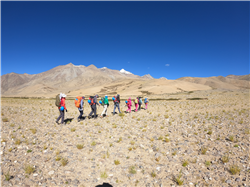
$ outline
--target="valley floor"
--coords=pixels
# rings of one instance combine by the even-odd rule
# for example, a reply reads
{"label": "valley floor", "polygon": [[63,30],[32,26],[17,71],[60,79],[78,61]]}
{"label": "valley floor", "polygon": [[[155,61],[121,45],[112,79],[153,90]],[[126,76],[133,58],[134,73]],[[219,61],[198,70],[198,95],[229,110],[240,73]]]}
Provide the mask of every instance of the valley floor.
{"label": "valley floor", "polygon": [[[222,91],[210,90],[208,91],[199,91],[181,94],[165,95],[160,97],[167,99],[179,98],[181,100],[151,100],[148,106],[148,110],[143,109],[137,112],[112,115],[113,107],[112,102],[108,109],[108,117],[93,119],[85,119],[80,122],[76,120],[79,114],[73,100],[65,100],[68,111],[65,115],[67,121],[67,125],[57,125],[55,121],[59,114],[54,100],[38,99],[25,99],[1,98],[1,182],[2,186],[79,186],[92,187],[106,182],[114,186],[148,186],[177,186],[182,184],[186,186],[250,186],[250,166],[249,162],[250,134],[249,120],[250,100],[249,91]],[[85,101],[84,117],[89,114],[90,108]],[[121,106],[122,112],[127,109],[123,100]],[[98,106],[99,116],[104,108]],[[208,98],[204,100],[196,100],[199,98]],[[160,96],[150,96],[155,99]],[[194,100],[187,100],[187,98],[194,98]]]}

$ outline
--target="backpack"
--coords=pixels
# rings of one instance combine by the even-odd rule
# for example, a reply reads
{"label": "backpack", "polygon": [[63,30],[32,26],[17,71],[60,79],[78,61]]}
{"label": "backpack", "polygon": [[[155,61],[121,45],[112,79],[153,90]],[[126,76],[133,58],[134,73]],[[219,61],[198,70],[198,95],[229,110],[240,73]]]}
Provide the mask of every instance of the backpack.
{"label": "backpack", "polygon": [[94,103],[94,96],[90,96],[89,99],[91,102],[88,104],[93,105]]}
{"label": "backpack", "polygon": [[117,102],[117,97],[115,96],[111,99],[113,99],[114,103]]}
{"label": "backpack", "polygon": [[55,105],[58,107],[60,107],[60,100],[61,102],[60,98],[60,94],[58,94],[57,96],[56,94],[56,98]]}
{"label": "backpack", "polygon": [[75,100],[75,106],[78,108],[80,108],[80,106],[82,98],[81,96],[77,96]]}
{"label": "backpack", "polygon": [[139,104],[142,104],[142,101],[140,97],[139,102]]}
{"label": "backpack", "polygon": [[115,97],[115,101],[114,102],[120,103],[120,95],[119,94]]}
{"label": "backpack", "polygon": [[105,98],[103,97],[101,98],[102,104],[102,106],[104,106],[104,102]]}
{"label": "backpack", "polygon": [[148,99],[146,98],[145,97],[144,103],[148,103]]}
{"label": "backpack", "polygon": [[138,99],[136,98],[134,102],[135,102],[136,105],[138,103]]}

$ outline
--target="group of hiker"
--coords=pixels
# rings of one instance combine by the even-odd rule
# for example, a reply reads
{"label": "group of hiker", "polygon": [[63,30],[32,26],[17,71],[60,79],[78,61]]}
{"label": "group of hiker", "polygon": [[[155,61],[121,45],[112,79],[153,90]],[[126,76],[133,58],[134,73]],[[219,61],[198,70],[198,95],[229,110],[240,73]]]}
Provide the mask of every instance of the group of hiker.
{"label": "group of hiker", "polygon": [[[97,110],[97,109],[96,105],[101,106],[99,105],[103,106],[103,110],[100,116],[102,119],[104,116],[108,116],[107,110],[108,110],[109,105],[108,96],[102,97],[100,101],[98,102],[97,98],[100,96],[96,95],[94,96],[90,96],[88,100],[88,102],[91,108],[91,111],[88,116],[89,119],[92,118],[93,113],[96,120],[97,116],[96,114]],[[65,110],[67,112],[66,104],[65,103],[66,95],[62,93],[61,93],[56,96],[56,101],[55,103],[59,110],[60,114],[55,123],[59,123],[60,118],[61,120],[61,124],[65,123],[64,122],[64,114]],[[83,96],[77,96],[75,100],[75,105],[78,109],[80,114],[77,119],[78,123],[80,121],[83,116],[84,107],[84,103],[85,97]],[[118,93],[117,95],[112,97],[112,99],[114,103],[114,109],[112,113],[114,116],[117,107],[118,110],[120,114],[121,113],[120,108],[120,96]],[[143,104],[142,99],[142,97],[138,97],[134,99],[133,100],[133,101],[135,105],[135,112],[136,112],[141,109],[141,105]],[[128,108],[126,112],[130,113],[131,111],[132,105],[132,101],[130,96],[127,101],[126,99],[125,102]],[[149,102],[148,98],[144,99],[145,108],[146,110]]]}

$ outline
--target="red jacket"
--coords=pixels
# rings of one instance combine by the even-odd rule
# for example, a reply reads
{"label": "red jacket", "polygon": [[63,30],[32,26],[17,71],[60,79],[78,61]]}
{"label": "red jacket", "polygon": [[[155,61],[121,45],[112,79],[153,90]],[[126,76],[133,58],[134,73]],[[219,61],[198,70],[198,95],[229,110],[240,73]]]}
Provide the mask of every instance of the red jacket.
{"label": "red jacket", "polygon": [[[60,106],[63,106],[66,111],[65,98],[62,98],[60,104]],[[59,108],[60,108],[60,107],[59,106]]]}

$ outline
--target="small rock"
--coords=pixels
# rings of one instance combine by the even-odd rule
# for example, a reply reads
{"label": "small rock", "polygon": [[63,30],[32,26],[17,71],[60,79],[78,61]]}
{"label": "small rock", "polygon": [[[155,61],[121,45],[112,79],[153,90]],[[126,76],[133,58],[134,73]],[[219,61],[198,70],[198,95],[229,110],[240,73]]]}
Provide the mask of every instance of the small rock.
{"label": "small rock", "polygon": [[240,178],[236,178],[235,180],[236,182],[240,182]]}
{"label": "small rock", "polygon": [[51,171],[47,174],[52,175],[54,174],[54,173],[53,169],[52,171]]}
{"label": "small rock", "polygon": [[33,176],[36,177],[39,175],[36,173],[34,173]]}
{"label": "small rock", "polygon": [[229,180],[224,181],[229,184],[231,184],[231,182],[233,181]]}

